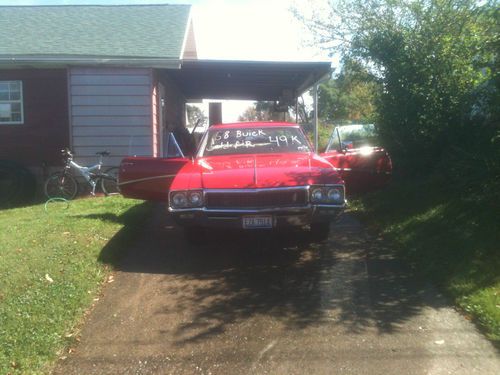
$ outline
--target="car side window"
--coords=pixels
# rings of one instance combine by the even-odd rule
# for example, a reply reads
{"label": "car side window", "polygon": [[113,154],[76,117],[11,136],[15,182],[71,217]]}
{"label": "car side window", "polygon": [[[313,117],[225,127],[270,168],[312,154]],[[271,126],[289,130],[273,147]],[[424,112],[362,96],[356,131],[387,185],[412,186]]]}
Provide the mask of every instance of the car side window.
{"label": "car side window", "polygon": [[167,136],[167,140],[165,146],[166,146],[164,152],[164,157],[169,158],[173,158],[184,157],[184,155],[173,133],[169,132]]}
{"label": "car side window", "polygon": [[328,145],[326,149],[326,152],[336,151],[340,151],[341,150],[341,146],[339,137],[338,128],[336,127],[333,131],[330,137]]}

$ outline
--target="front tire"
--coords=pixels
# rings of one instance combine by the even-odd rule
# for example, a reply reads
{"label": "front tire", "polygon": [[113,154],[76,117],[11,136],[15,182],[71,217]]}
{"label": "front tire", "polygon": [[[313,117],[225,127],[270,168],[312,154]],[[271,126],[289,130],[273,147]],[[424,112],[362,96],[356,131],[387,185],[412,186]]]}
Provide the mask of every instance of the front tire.
{"label": "front tire", "polygon": [[328,222],[316,222],[318,223],[313,223],[310,225],[311,229],[311,235],[313,240],[316,241],[321,242],[327,240],[329,235],[330,229],[330,223]]}
{"label": "front tire", "polygon": [[117,181],[119,169],[118,167],[113,167],[109,169],[108,169],[101,178],[101,188],[104,194],[107,195],[112,195],[119,194],[119,192],[118,181]]}
{"label": "front tire", "polygon": [[44,188],[44,192],[47,198],[63,198],[67,200],[71,200],[75,198],[78,192],[78,186],[76,181],[73,176],[67,173],[61,172],[57,172],[48,177],[49,178],[45,181]]}

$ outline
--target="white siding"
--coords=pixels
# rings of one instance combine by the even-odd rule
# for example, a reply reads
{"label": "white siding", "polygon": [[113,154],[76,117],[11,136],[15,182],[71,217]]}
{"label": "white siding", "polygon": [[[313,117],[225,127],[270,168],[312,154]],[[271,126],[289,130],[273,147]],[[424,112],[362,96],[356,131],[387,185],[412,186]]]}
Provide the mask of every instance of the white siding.
{"label": "white siding", "polygon": [[93,164],[97,159],[95,152],[106,150],[110,152],[112,156],[105,159],[106,165],[117,165],[123,157],[132,155],[151,156],[153,151],[151,87],[152,87],[152,75],[150,69],[122,68],[70,68],[69,86],[71,110],[72,138],[72,146],[76,155],[76,162],[84,164]]}

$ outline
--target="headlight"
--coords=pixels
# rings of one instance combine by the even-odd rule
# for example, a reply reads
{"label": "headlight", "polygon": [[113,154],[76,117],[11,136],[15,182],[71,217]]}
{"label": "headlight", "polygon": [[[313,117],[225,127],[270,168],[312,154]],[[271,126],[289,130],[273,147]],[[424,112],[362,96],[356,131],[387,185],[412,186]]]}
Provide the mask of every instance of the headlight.
{"label": "headlight", "polygon": [[315,186],[311,187],[310,194],[310,202],[318,204],[323,204],[342,205],[345,203],[344,190],[342,186],[330,186],[327,185],[323,186]]}
{"label": "headlight", "polygon": [[323,199],[323,193],[321,188],[317,188],[312,190],[311,197],[313,202],[321,202]]}
{"label": "headlight", "polygon": [[199,207],[203,206],[203,192],[199,190],[195,190],[191,191],[175,191],[170,193],[170,206],[173,208],[190,208]]}
{"label": "headlight", "polygon": [[328,194],[327,194],[329,202],[342,203],[343,203],[343,194],[340,188],[331,188],[329,189],[328,190]]}
{"label": "headlight", "polygon": [[197,191],[193,192],[192,191],[189,195],[189,202],[191,205],[196,207],[202,205],[202,193]]}
{"label": "headlight", "polygon": [[182,208],[187,206],[187,198],[185,193],[183,192],[177,192],[172,195],[171,205],[175,208]]}

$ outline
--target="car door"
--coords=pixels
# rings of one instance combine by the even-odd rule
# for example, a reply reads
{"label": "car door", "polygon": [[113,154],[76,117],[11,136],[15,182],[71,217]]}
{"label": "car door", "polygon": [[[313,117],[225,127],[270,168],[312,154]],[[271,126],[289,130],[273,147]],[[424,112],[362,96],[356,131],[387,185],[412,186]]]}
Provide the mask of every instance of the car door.
{"label": "car door", "polygon": [[377,189],[386,185],[390,178],[392,171],[392,164],[389,155],[383,148],[376,146],[355,147],[354,143],[348,139],[343,139],[338,127],[335,127],[333,131],[326,149],[321,155],[337,168],[345,182],[347,191],[351,193],[359,193],[371,191]]}
{"label": "car door", "polygon": [[124,158],[120,164],[118,182],[121,194],[125,197],[130,198],[158,201],[166,201],[168,196],[168,191],[172,183],[177,175],[186,164],[191,162],[191,159],[185,157],[175,139],[174,135],[171,133],[167,136],[166,157],[149,157],[135,156]]}
{"label": "car door", "polygon": [[353,158],[353,153],[348,151],[349,145],[342,142],[339,131],[338,127],[335,127],[331,135],[327,146],[324,153],[321,154],[321,156],[328,160],[338,171],[340,173],[344,180],[350,180],[351,172],[354,166],[359,163]]}

